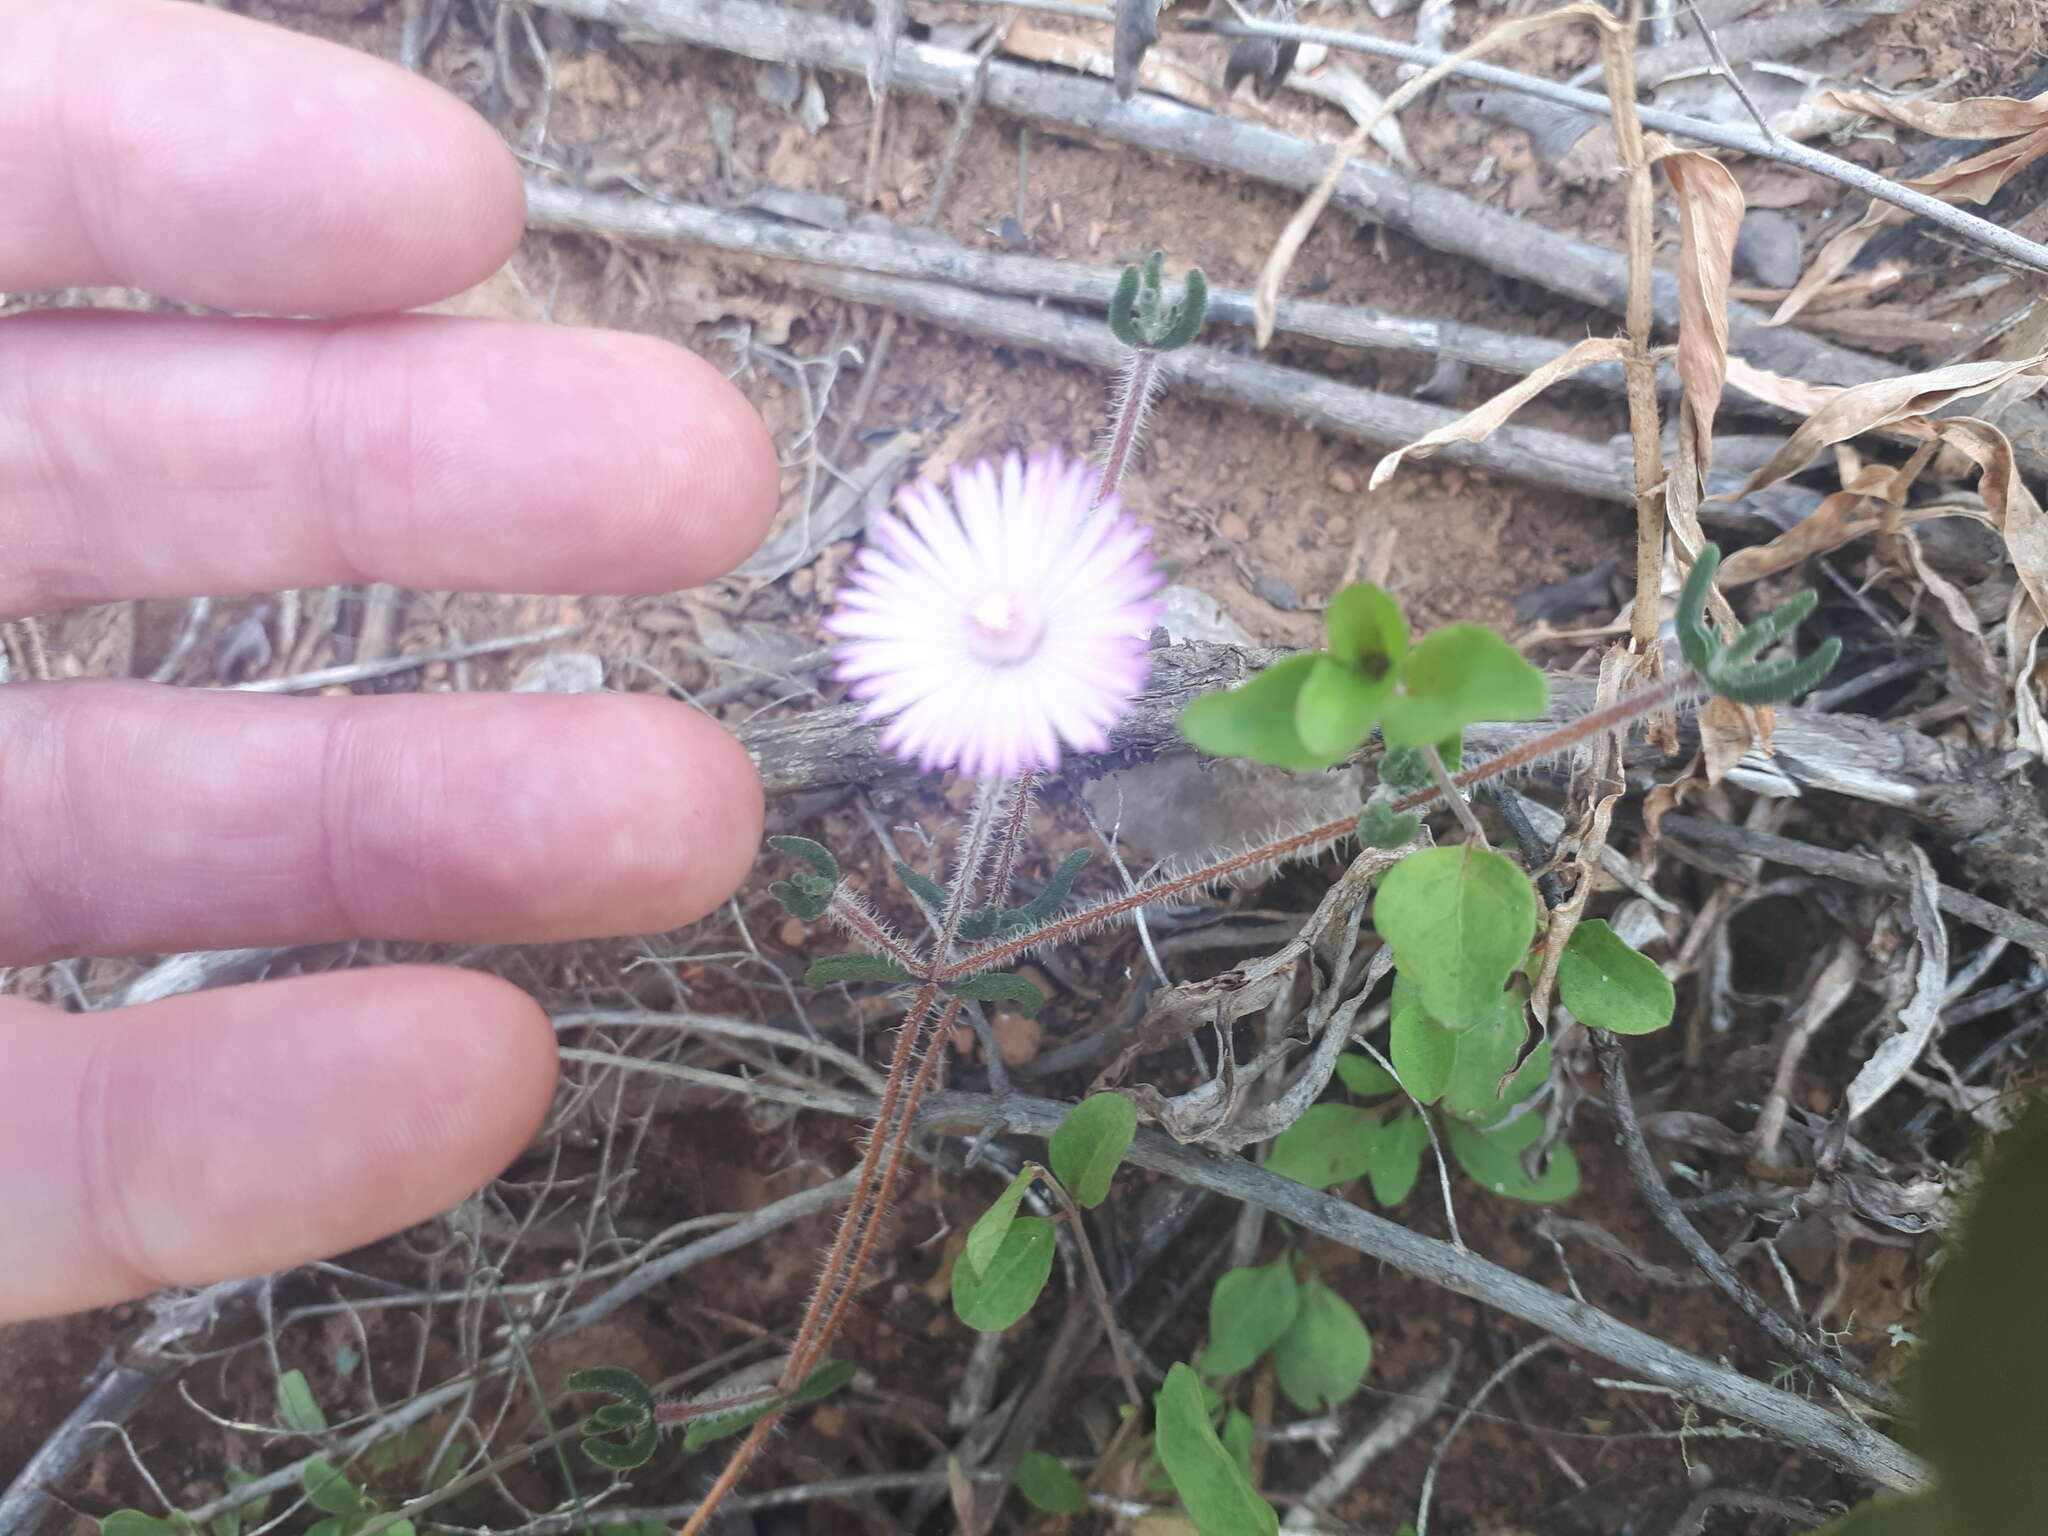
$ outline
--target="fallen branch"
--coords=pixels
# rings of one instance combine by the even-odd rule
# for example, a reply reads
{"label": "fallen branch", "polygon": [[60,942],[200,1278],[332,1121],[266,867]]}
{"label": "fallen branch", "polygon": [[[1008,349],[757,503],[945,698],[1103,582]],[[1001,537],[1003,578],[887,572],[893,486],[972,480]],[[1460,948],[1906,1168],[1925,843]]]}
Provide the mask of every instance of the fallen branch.
{"label": "fallen branch", "polygon": [[[724,210],[671,200],[587,191],[528,176],[527,193],[529,227],[616,240],[712,247],[736,254],[972,287],[991,293],[1050,299],[1106,310],[1123,269],[1013,252],[970,248],[920,229],[917,235],[877,233],[871,219],[858,230],[813,228],[749,211]],[[1568,344],[1540,336],[1497,331],[1455,320],[1410,316],[1362,305],[1283,299],[1276,312],[1276,329],[1283,334],[1343,346],[1454,360],[1515,377],[1533,372],[1568,351]],[[1209,321],[1250,327],[1254,320],[1251,293],[1212,285],[1207,289]],[[1620,365],[1589,367],[1571,380],[1617,394],[1624,388]],[[1739,391],[1730,391],[1730,405],[1756,411],[1759,403]],[[1667,385],[1675,387],[1676,373],[1667,368]]]}
{"label": "fallen branch", "polygon": [[[1643,127],[1799,168],[1899,207],[1948,230],[1997,259],[2038,273],[2048,273],[2048,247],[1879,173],[1788,139],[1732,124],[1714,123],[1640,105],[1636,114]],[[1197,21],[1185,29],[1233,37],[1262,37],[1358,51],[1427,66],[1442,64],[1449,56],[1438,51],[1352,31],[1223,18]],[[1612,104],[1607,96],[1476,61],[1453,64],[1452,72],[1591,114],[1612,116]]]}
{"label": "fallen branch", "polygon": [[[1108,82],[997,60],[989,64],[984,100],[994,110],[1075,129],[1300,191],[1315,185],[1327,163],[1329,147],[1143,92],[1121,102]],[[1355,158],[1339,183],[1333,204],[1360,220],[1383,225],[1438,250],[1472,258],[1500,273],[1614,313],[1626,305],[1627,273],[1623,255],[1488,207],[1468,197]],[[864,73],[873,49],[869,31],[830,16],[744,0],[541,0],[549,7],[660,39],[715,48],[762,60],[850,74]],[[1731,345],[1755,366],[1813,382],[1853,383],[1893,376],[1897,368],[1885,360],[1822,341],[1790,327],[1768,328],[1758,310],[1730,305]],[[951,101],[971,85],[978,63],[971,54],[904,40],[897,45],[895,87]],[[1654,299],[1658,323],[1675,329],[1679,315],[1676,277],[1658,274]]]}
{"label": "fallen branch", "polygon": [[[1829,1458],[1887,1488],[1915,1489],[1926,1485],[1929,1471],[1921,1461],[1896,1443],[1853,1419],[1704,1360],[1471,1253],[1241,1160],[1223,1159],[1145,1128],[1133,1143],[1126,1161],[1242,1202],[1250,1203],[1417,1278],[1524,1320],[1566,1343],[1614,1362],[1649,1382]],[[920,1127],[934,1131],[995,1125],[1009,1132],[1045,1137],[1059,1124],[1069,1106],[1052,1100],[939,1092],[928,1097],[919,1117]]]}

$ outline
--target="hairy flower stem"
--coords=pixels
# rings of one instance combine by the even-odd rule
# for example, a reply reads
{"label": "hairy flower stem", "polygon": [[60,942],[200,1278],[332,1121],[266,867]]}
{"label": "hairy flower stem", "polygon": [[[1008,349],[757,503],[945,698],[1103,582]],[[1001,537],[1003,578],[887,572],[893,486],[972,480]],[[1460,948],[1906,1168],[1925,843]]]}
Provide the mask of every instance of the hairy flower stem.
{"label": "hairy flower stem", "polygon": [[1119,381],[1113,409],[1114,417],[1105,454],[1103,472],[1095,495],[1098,505],[1117,492],[1150,411],[1151,403],[1161,383],[1157,371],[1158,352],[1148,347],[1134,348]]}
{"label": "hairy flower stem", "polygon": [[[1202,888],[1267,863],[1299,855],[1355,832],[1358,818],[1348,816],[1229,857],[1061,917],[1036,930],[994,943],[937,967],[928,974],[931,981],[945,986],[1013,960],[1033,949],[1157,901]],[[1667,706],[1702,686],[1690,672],[1676,671],[1658,682],[1450,777],[1449,787],[1465,790],[1565,750],[1596,735],[1625,726],[1634,719]],[[1431,785],[1392,803],[1396,814],[1422,810],[1445,796],[1445,786]]]}
{"label": "hairy flower stem", "polygon": [[[839,1330],[891,1209],[919,1105],[944,1055],[944,1043],[963,1008],[960,998],[949,998],[941,1009],[937,986],[925,979],[906,1011],[855,1185],[776,1386],[785,1399],[795,1393],[818,1366]],[[978,792],[956,856],[944,915],[927,954],[918,957],[891,939],[885,950],[914,974],[927,978],[953,955],[960,922],[972,906],[994,843],[993,900],[1000,901],[1012,875],[1032,785],[1029,776],[1013,788],[997,781],[984,784]],[[726,1495],[738,1484],[781,1416],[779,1405],[752,1426],[678,1535],[700,1536]],[[850,901],[833,909],[834,916],[866,938],[883,931],[865,909]]]}

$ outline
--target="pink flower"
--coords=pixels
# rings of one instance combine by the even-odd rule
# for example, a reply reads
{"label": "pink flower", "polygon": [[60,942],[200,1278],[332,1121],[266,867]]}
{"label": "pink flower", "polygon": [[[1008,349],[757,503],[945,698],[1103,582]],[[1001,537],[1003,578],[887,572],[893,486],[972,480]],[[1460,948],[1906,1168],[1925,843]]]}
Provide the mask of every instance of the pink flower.
{"label": "pink flower", "polygon": [[1110,497],[1095,508],[1096,470],[1054,447],[953,469],[951,501],[928,479],[901,489],[896,512],[878,513],[827,629],[838,637],[838,675],[865,704],[864,718],[889,720],[881,742],[927,772],[951,766],[978,777],[1005,777],[1058,766],[1062,748],[1091,753],[1109,747],[1108,728],[1124,716],[1146,676],[1145,642],[1159,610],[1150,597],[1163,582],[1147,551],[1147,532]]}

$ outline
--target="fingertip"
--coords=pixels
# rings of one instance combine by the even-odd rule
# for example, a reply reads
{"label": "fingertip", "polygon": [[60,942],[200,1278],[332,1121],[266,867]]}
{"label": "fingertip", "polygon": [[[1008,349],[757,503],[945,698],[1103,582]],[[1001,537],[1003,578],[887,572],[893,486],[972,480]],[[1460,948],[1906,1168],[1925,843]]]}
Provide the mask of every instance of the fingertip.
{"label": "fingertip", "polygon": [[761,544],[774,517],[780,494],[780,463],[775,443],[759,413],[724,374],[698,355],[659,338],[624,332],[595,331],[583,333],[618,369],[615,386],[629,403],[625,419],[632,421],[645,460],[640,470],[640,527],[620,529],[631,548],[671,550],[671,558],[688,560],[683,579],[665,585],[695,584],[726,574]]}

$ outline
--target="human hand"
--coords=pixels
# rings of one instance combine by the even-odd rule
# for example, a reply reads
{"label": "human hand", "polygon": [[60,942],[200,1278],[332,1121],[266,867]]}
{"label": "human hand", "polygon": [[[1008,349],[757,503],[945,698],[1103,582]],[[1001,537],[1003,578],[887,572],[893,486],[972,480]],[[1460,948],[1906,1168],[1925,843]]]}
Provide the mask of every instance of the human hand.
{"label": "human hand", "polygon": [[[237,313],[357,317],[292,321],[53,311],[0,320],[0,611],[380,580],[427,588],[596,592],[669,590],[714,576],[756,545],[776,498],[776,457],[763,425],[715,369],[649,337],[391,313],[456,293],[493,272],[520,238],[524,202],[515,163],[489,127],[455,100],[389,64],[192,4],[161,0],[0,0],[1,291],[119,283]],[[293,700],[90,681],[0,686],[0,962],[348,939],[535,941],[666,929],[704,914],[750,865],[760,832],[761,791],[742,749],[702,715],[654,696],[489,695]],[[153,1290],[280,1268],[362,1243],[443,1209],[501,1169],[540,1123],[554,1082],[554,1039],[542,1010],[509,983],[466,970],[390,966],[232,988],[91,1016],[0,998],[0,1321],[88,1307]]]}

